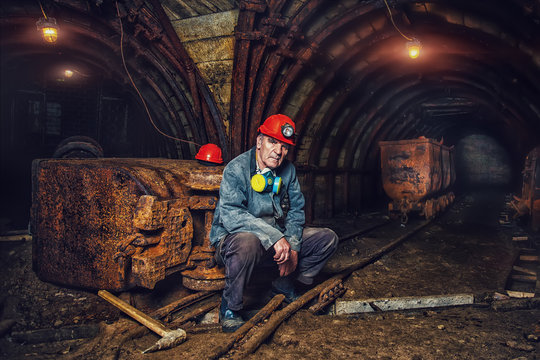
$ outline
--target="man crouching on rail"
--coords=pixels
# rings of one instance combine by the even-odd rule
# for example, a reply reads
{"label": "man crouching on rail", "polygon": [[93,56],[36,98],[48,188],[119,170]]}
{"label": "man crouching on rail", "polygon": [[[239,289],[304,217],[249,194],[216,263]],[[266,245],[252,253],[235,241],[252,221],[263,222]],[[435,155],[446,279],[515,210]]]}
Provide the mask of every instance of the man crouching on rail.
{"label": "man crouching on rail", "polygon": [[225,266],[226,280],[220,310],[220,322],[224,332],[233,332],[245,323],[238,312],[243,308],[243,296],[244,290],[255,269],[267,266],[277,266],[280,275],[272,282],[272,294],[285,294],[285,301],[292,302],[298,297],[295,291],[294,281],[307,285],[312,284],[314,279],[337,248],[339,238],[331,229],[305,227],[304,205],[305,201],[296,174],[296,170],[293,164],[285,158],[291,146],[295,145],[295,124],[288,116],[278,114],[268,117],[259,128],[255,147],[238,156],[228,163],[224,170],[219,195],[219,202],[215,211],[210,237],[210,241],[216,248],[216,260],[220,265]]}

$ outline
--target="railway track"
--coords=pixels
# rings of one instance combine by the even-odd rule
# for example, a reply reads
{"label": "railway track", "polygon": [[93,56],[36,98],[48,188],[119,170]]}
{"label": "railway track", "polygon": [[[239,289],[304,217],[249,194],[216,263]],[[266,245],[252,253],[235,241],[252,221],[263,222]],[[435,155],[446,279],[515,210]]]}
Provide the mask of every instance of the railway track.
{"label": "railway track", "polygon": [[336,254],[327,264],[323,271],[328,274],[334,274],[345,272],[350,273],[363,267],[375,261],[385,254],[393,249],[423,228],[432,223],[433,219],[423,220],[418,220],[412,221],[406,226],[397,221],[388,221],[364,228],[351,233],[340,236],[341,245]]}
{"label": "railway track", "polygon": [[540,281],[539,277],[540,271],[540,251],[539,247],[540,241],[540,234],[529,231],[516,224],[516,221],[512,215],[512,209],[511,196],[507,195],[505,209],[500,213],[499,220],[500,226],[508,228],[511,232],[511,239],[513,244],[517,251],[514,257],[513,264],[507,275],[505,290],[510,296],[524,298],[528,298],[536,296],[540,296]]}

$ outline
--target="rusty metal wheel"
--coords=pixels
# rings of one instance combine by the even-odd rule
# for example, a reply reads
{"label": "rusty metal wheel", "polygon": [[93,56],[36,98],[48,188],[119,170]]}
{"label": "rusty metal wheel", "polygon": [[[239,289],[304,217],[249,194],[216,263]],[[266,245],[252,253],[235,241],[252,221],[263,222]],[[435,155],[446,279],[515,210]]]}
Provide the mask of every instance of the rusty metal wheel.
{"label": "rusty metal wheel", "polygon": [[424,204],[424,215],[427,220],[433,218],[434,214],[434,204],[432,200],[430,199],[428,200],[426,200]]}

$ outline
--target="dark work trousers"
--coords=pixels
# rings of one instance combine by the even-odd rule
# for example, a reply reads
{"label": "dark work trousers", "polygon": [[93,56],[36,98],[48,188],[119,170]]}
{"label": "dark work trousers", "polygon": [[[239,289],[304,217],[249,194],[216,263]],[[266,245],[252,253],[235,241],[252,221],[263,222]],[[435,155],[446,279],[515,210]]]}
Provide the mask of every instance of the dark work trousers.
{"label": "dark work trousers", "polygon": [[[216,256],[219,263],[225,266],[226,280],[223,296],[227,303],[229,309],[236,311],[243,309],[243,292],[252,275],[254,268],[258,265],[262,267],[269,266],[278,266],[273,259],[275,253],[273,248],[265,250],[257,236],[251,233],[244,232],[227,235],[219,244]],[[313,283],[313,279],[320,271],[328,260],[337,249],[338,237],[331,229],[306,227],[303,231],[301,248],[298,255],[298,264],[296,270],[290,276],[307,285]]]}

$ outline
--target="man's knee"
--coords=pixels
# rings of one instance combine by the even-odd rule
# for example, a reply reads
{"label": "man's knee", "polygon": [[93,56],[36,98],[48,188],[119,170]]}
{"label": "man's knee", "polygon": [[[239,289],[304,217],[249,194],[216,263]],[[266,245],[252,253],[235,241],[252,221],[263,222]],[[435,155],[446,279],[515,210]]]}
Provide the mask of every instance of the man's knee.
{"label": "man's knee", "polygon": [[338,245],[339,239],[336,233],[332,230],[328,228],[321,228],[311,227],[304,230],[304,235],[307,241],[313,241],[314,246],[322,252],[335,251]]}
{"label": "man's knee", "polygon": [[304,231],[302,249],[303,253],[327,258],[335,252],[338,246],[338,242],[339,242],[337,234],[332,230],[328,228],[324,228],[306,227]]}
{"label": "man's knee", "polygon": [[251,233],[239,233],[230,235],[232,239],[224,239],[230,241],[230,243],[227,247],[225,257],[228,257],[230,255],[235,254],[240,257],[240,259],[244,261],[248,261],[259,258],[261,254],[261,248],[262,246],[258,237]]}
{"label": "man's knee", "polygon": [[321,240],[326,244],[326,248],[333,253],[337,248],[339,240],[339,238],[336,233],[332,230],[328,228],[323,228],[322,227],[320,237],[321,235]]}

